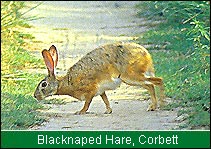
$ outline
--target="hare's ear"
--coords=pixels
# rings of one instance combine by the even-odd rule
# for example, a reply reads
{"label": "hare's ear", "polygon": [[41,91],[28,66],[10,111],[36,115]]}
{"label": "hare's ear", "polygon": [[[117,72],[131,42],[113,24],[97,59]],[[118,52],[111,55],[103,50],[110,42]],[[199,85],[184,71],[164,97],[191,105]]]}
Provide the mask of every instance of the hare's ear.
{"label": "hare's ear", "polygon": [[42,55],[43,57],[48,70],[49,76],[55,76],[54,71],[54,62],[52,57],[49,51],[45,49],[42,51]]}
{"label": "hare's ear", "polygon": [[53,44],[49,49],[50,50],[48,50],[54,62],[54,68],[56,68],[58,60],[58,53],[56,48]]}

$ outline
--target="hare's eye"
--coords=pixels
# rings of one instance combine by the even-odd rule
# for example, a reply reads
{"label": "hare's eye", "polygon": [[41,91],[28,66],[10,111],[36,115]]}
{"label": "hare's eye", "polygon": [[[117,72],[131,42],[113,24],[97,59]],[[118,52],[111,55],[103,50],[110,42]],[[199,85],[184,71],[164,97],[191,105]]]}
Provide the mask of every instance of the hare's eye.
{"label": "hare's eye", "polygon": [[41,84],[42,87],[46,87],[48,85],[46,81]]}

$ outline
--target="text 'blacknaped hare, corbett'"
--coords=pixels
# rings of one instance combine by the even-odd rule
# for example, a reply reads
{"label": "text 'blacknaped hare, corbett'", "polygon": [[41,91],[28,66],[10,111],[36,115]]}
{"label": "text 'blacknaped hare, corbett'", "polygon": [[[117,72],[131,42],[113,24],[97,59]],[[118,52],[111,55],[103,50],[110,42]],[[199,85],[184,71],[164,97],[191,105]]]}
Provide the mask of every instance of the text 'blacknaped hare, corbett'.
{"label": "text 'blacknaped hare, corbett'", "polygon": [[135,43],[121,43],[108,44],[97,48],[87,54],[83,57],[75,64],[70,68],[65,76],[61,77],[56,77],[54,72],[57,65],[58,59],[58,53],[56,48],[53,44],[49,50],[44,49],[42,52],[43,57],[48,70],[48,76],[39,83],[34,94],[36,99],[41,100],[51,95],[69,95],[76,98],[80,100],[85,100],[84,107],[79,111],[75,114],[85,114],[88,109],[91,102],[94,96],[100,95],[102,98],[106,106],[106,113],[113,113],[111,108],[107,97],[105,91],[109,90],[113,90],[120,86],[121,82],[134,86],[142,86],[150,92],[152,102],[149,106],[147,110],[155,110],[157,107],[157,99],[155,93],[155,85],[159,86],[160,90],[160,104],[164,103],[163,102],[164,96],[164,91],[163,80],[159,77],[155,77],[154,69],[152,59],[150,55],[147,50],[143,47]]}

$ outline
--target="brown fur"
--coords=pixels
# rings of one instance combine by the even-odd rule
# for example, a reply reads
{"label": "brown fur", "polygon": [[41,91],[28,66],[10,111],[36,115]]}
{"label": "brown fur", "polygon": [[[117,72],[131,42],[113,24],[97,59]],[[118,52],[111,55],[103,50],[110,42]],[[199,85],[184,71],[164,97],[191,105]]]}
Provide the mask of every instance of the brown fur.
{"label": "brown fur", "polygon": [[[148,108],[148,110],[155,110],[157,106],[157,99],[155,93],[154,85],[160,86],[161,96],[160,102],[163,102],[164,94],[163,92],[164,90],[162,78],[156,77],[154,75],[154,69],[152,59],[150,55],[147,50],[143,47],[137,44],[133,43],[115,43],[113,44],[108,44],[95,49],[83,57],[75,64],[70,68],[65,76],[60,78],[55,77],[54,70],[52,72],[52,63],[56,63],[56,66],[58,60],[58,56],[56,57],[57,52],[55,46],[54,48],[50,47],[49,55],[46,51],[42,53],[48,69],[50,78],[55,78],[54,81],[56,82],[54,93],[48,95],[40,92],[42,92],[40,88],[42,81],[46,81],[45,79],[41,81],[37,88],[35,92],[35,96],[38,99],[42,99],[47,96],[55,94],[60,95],[69,95],[76,98],[80,100],[85,100],[84,108],[76,113],[80,114],[84,114],[88,109],[93,97],[97,95],[101,96],[106,105],[106,113],[110,113],[113,111],[110,107],[109,102],[105,93],[106,90],[114,89],[121,84],[119,84],[119,80],[130,85],[142,86],[149,91],[151,96],[152,102]],[[50,58],[51,53],[55,54]],[[55,52],[51,50],[55,49]],[[51,86],[51,87],[53,91],[53,86]]]}

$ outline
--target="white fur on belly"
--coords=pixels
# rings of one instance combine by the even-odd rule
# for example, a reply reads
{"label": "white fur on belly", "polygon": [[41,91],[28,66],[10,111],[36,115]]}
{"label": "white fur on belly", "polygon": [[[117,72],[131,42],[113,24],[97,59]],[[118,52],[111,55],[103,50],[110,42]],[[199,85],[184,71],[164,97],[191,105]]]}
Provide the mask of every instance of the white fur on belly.
{"label": "white fur on belly", "polygon": [[120,78],[111,78],[111,80],[106,80],[102,82],[98,85],[98,90],[96,94],[97,95],[95,96],[100,95],[107,90],[114,90],[118,87],[119,87],[122,81]]}

